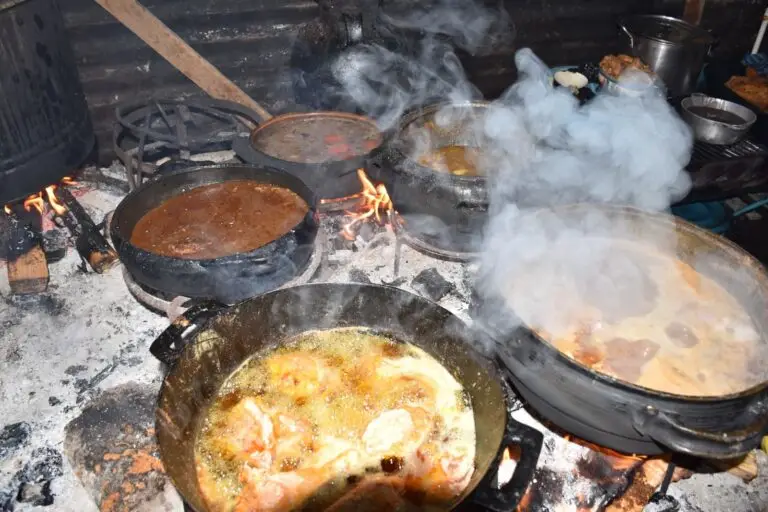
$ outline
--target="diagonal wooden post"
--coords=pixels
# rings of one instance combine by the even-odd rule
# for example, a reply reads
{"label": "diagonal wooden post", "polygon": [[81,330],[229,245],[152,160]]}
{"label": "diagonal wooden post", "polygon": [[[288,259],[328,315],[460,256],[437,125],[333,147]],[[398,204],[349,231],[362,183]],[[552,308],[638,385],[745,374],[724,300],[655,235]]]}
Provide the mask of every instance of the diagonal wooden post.
{"label": "diagonal wooden post", "polygon": [[136,0],[94,0],[177,69],[213,98],[232,101],[251,109],[265,120],[272,118],[270,113],[218,70],[147,9]]}

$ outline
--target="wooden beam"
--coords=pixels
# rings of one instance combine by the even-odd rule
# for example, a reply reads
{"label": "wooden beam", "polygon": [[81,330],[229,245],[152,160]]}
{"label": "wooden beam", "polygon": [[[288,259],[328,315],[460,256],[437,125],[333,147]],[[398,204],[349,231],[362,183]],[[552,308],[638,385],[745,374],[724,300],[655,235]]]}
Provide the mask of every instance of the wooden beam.
{"label": "wooden beam", "polygon": [[159,54],[213,98],[236,102],[253,110],[266,121],[273,116],[204,58],[154,15],[136,0],[94,0]]}
{"label": "wooden beam", "polygon": [[707,0],[685,0],[684,10],[682,19],[685,21],[694,25],[698,25],[701,23],[704,7]]}

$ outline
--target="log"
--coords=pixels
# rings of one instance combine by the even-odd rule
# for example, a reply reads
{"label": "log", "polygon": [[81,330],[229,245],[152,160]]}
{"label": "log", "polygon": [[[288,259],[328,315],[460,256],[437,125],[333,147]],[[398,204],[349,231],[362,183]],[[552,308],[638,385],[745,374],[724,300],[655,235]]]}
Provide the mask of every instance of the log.
{"label": "log", "polygon": [[79,254],[96,273],[102,273],[108,270],[118,263],[118,255],[106,240],[91,218],[72,194],[64,187],[57,187],[55,194],[67,209],[64,213],[56,213],[57,217],[69,230],[75,239],[75,247]]}
{"label": "log", "polygon": [[147,9],[136,0],[94,0],[194,83],[213,98],[235,102],[251,109],[266,121],[272,117],[264,108],[218,70]]}
{"label": "log", "polygon": [[750,452],[747,456],[733,461],[715,460],[707,462],[707,465],[718,471],[727,472],[741,479],[747,483],[751,481],[758,476],[758,466],[755,452]]}
{"label": "log", "polygon": [[47,290],[49,279],[49,273],[45,254],[41,246],[38,245],[31,248],[24,253],[13,260],[8,259],[7,264],[8,279],[11,293],[17,295],[25,295],[41,293]]}
{"label": "log", "polygon": [[6,264],[10,289],[12,294],[23,295],[41,293],[47,289],[49,278],[48,266],[42,246],[42,219],[37,210],[25,211],[20,205],[16,205],[7,218],[8,231],[7,235]]}

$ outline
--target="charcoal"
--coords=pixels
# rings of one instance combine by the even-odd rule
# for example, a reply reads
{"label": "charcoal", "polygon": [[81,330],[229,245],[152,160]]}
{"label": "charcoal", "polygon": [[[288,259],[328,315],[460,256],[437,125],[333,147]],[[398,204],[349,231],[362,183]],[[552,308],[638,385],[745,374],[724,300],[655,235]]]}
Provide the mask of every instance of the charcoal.
{"label": "charcoal", "polygon": [[18,475],[19,480],[23,483],[36,483],[41,484],[59,477],[63,474],[62,466],[63,460],[61,453],[54,449],[47,447],[34,449],[30,459]]}
{"label": "charcoal", "polygon": [[350,281],[358,283],[371,284],[372,282],[366,273],[359,269],[352,268],[349,272],[349,277]]}
{"label": "charcoal", "polygon": [[674,497],[666,494],[656,492],[651,498],[645,509],[648,512],[678,512],[680,509],[680,504]]}
{"label": "charcoal", "polygon": [[31,432],[31,428],[29,424],[25,422],[16,423],[7,425],[0,432],[0,459],[3,459],[14,452],[19,448],[27,443]]}
{"label": "charcoal", "polygon": [[16,498],[18,502],[29,504],[35,506],[48,506],[54,504],[54,497],[51,491],[51,481],[45,481],[41,483],[33,483],[31,482],[23,483],[20,487]]}
{"label": "charcoal", "polygon": [[450,293],[455,292],[455,285],[447,280],[434,268],[430,268],[420,272],[411,282],[413,289],[426,296],[434,301],[439,301],[445,296]]}

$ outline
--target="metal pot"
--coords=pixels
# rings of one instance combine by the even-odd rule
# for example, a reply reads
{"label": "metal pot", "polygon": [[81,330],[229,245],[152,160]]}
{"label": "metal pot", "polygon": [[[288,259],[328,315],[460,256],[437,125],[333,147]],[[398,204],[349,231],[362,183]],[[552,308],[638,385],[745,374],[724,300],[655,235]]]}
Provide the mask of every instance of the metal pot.
{"label": "metal pot", "polygon": [[[137,282],[154,290],[182,297],[212,299],[229,304],[278,288],[292,279],[309,261],[318,227],[315,209],[315,196],[299,179],[274,169],[234,164],[185,166],[156,176],[127,195],[116,208],[110,223],[110,236],[123,265]],[[233,180],[251,180],[288,188],[297,194],[311,207],[304,219],[288,233],[266,245],[249,252],[235,254],[213,259],[183,259],[157,255],[141,249],[130,243],[131,234],[136,224],[144,215],[170,198],[196,187]]]}
{"label": "metal pot", "polygon": [[[511,371],[517,391],[541,416],[578,437],[620,452],[652,455],[673,451],[705,458],[728,459],[744,455],[756,447],[768,432],[768,381],[738,393],[713,397],[675,395],[645,388],[601,374],[564,355],[549,342],[521,324],[512,311],[500,316],[499,311],[508,310],[506,299],[497,295],[484,294],[472,305],[472,314],[483,331],[496,341],[499,358]],[[621,207],[576,205],[565,208],[558,217],[562,222],[581,226],[596,207],[604,217],[622,221],[612,235],[619,239],[631,232],[677,234],[677,253],[681,259],[696,263],[696,268],[719,283],[748,310],[762,335],[764,343],[768,343],[768,273],[757,260],[727,240],[674,217]],[[702,258],[703,254],[718,258]]]}
{"label": "metal pot", "polygon": [[620,20],[619,26],[628,38],[627,52],[642,59],[661,79],[672,96],[682,96],[690,93],[695,87],[705,61],[715,42],[714,36],[704,29],[672,17],[656,15],[637,15]]}
{"label": "metal pot", "polygon": [[[196,435],[209,407],[226,378],[253,355],[266,348],[278,345],[284,340],[308,331],[358,326],[375,330],[424,349],[448,369],[470,395],[474,409],[477,438],[475,472],[468,487],[456,505],[472,505],[497,511],[514,511],[532,479],[543,441],[541,433],[517,422],[508,416],[503,385],[490,362],[479,354],[470,343],[472,334],[464,323],[450,312],[430,301],[396,288],[372,285],[319,283],[282,289],[248,300],[230,308],[213,305],[200,305],[189,310],[153,343],[150,350],[160,360],[172,366],[163,383],[156,414],[156,429],[162,461],[167,473],[186,502],[199,512],[206,511],[198,486],[194,451]],[[500,490],[494,485],[499,462],[503,451],[509,444],[521,444],[522,455],[511,481]]]}
{"label": "metal pot", "polygon": [[[457,119],[474,119],[486,112],[488,102],[452,103],[435,104],[412,111],[404,117],[384,151],[382,160],[373,164],[374,176],[385,184],[397,210],[405,218],[408,231],[442,249],[458,252],[475,252],[486,221],[489,202],[486,176],[461,176],[434,170],[419,163],[416,145],[409,130],[418,130],[446,108],[457,113]],[[464,124],[460,122],[436,131],[430,138],[429,146],[432,150],[451,145],[468,146],[480,146]]]}
{"label": "metal pot", "polygon": [[757,119],[757,115],[750,109],[744,106],[718,98],[709,97],[702,94],[695,94],[690,97],[683,99],[681,103],[682,117],[692,128],[696,139],[707,143],[719,145],[727,145],[735,143],[745,137]]}

